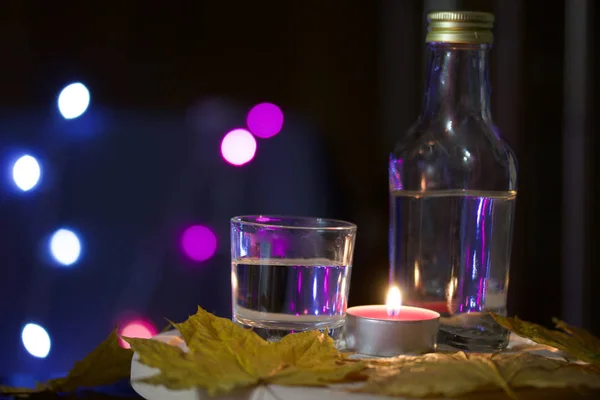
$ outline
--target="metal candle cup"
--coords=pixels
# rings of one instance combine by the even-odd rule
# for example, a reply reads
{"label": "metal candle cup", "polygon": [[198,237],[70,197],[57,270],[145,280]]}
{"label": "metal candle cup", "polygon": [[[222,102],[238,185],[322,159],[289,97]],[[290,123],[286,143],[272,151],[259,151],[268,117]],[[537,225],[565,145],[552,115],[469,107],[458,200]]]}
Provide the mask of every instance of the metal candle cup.
{"label": "metal candle cup", "polygon": [[370,305],[347,308],[345,326],[346,344],[348,348],[359,353],[372,356],[386,357],[404,354],[420,354],[435,351],[436,341],[438,330],[440,314],[434,311],[416,307],[404,306],[394,316],[389,316],[386,305]]}

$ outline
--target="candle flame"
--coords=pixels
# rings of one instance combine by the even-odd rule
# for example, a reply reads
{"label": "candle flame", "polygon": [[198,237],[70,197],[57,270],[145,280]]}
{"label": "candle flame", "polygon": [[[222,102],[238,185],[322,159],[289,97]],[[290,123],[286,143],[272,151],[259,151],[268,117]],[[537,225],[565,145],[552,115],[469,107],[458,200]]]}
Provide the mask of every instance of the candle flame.
{"label": "candle flame", "polygon": [[386,302],[387,312],[388,316],[394,316],[399,314],[401,308],[402,302],[401,297],[401,293],[398,287],[393,286],[388,289]]}

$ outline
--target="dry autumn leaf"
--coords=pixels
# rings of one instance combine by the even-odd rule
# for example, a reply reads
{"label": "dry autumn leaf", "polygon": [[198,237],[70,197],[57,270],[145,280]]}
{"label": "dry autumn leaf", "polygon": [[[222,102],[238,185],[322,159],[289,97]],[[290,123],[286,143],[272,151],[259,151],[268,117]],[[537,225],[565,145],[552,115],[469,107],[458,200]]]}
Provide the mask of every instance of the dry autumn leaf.
{"label": "dry autumn leaf", "polygon": [[475,392],[502,390],[510,396],[515,397],[514,390],[527,387],[546,388],[583,388],[600,389],[600,376],[588,367],[559,360],[554,360],[528,353],[514,354],[468,354],[461,352],[452,354],[436,353],[418,357],[400,357],[389,363],[371,363],[370,379],[364,386],[356,391],[393,396],[401,396],[417,398],[438,396],[445,397],[459,397]]}
{"label": "dry autumn leaf", "polygon": [[142,382],[164,386],[171,389],[182,389],[200,387],[206,390],[209,395],[224,393],[265,383],[288,385],[324,386],[330,383],[343,382],[365,378],[357,374],[365,367],[363,363],[344,363],[342,355],[335,348],[333,340],[326,334],[315,331],[292,334],[275,343],[269,343],[250,331],[239,326],[227,319],[216,317],[199,307],[197,313],[181,324],[172,324],[181,332],[188,349],[187,353],[178,347],[150,339],[125,338],[138,355],[141,363],[160,370],[158,374],[142,380]]}
{"label": "dry autumn leaf", "polygon": [[26,388],[16,387],[0,386],[0,395],[8,396],[21,397],[28,397],[31,395],[39,392],[39,390],[37,389]]}
{"label": "dry autumn leaf", "polygon": [[570,326],[564,322],[555,319],[554,322],[559,330],[548,329],[539,325],[521,320],[517,317],[511,318],[502,316],[492,313],[492,317],[502,326],[519,336],[527,338],[537,343],[554,347],[582,361],[590,363],[600,368],[600,339],[592,335],[588,332],[582,329]]}
{"label": "dry autumn leaf", "polygon": [[132,354],[131,350],[120,347],[118,335],[115,329],[110,335],[82,360],[75,363],[72,369],[66,377],[54,379],[39,384],[36,389],[27,389],[0,387],[0,394],[31,394],[43,392],[53,392],[60,393],[73,392],[81,388],[89,388],[112,384],[118,381],[129,377]]}
{"label": "dry autumn leaf", "polygon": [[465,353],[448,354],[435,353],[420,357],[411,357],[405,360],[401,357],[396,361],[380,367],[378,372],[372,375],[367,383],[357,391],[394,396],[404,396],[418,398],[437,396],[457,397],[469,393],[480,390],[501,388],[512,394],[510,389],[493,363],[489,359],[481,358],[470,358]]}
{"label": "dry autumn leaf", "polygon": [[558,359],[553,359],[529,353],[513,354],[501,354],[488,355],[495,364],[510,387],[515,389],[528,387],[543,388],[583,388],[600,389],[600,375],[596,370],[585,365],[577,364]]}
{"label": "dry autumn leaf", "polygon": [[119,380],[129,377],[131,365],[132,350],[121,348],[116,328],[110,335],[82,360],[75,363],[68,375],[64,378],[52,379],[45,384],[51,391],[60,392],[71,392],[81,388],[96,387],[115,383]]}

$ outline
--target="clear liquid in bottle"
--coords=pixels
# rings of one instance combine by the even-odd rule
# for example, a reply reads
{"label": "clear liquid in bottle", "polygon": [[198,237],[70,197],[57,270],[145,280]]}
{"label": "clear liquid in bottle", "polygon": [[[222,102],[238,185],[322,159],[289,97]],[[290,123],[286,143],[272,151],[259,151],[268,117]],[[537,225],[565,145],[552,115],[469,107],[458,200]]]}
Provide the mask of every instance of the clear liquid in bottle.
{"label": "clear liquid in bottle", "polygon": [[504,347],[508,338],[508,332],[497,325],[489,315],[489,311],[505,314],[506,307],[506,294],[509,265],[512,222],[516,196],[514,192],[442,190],[428,192],[396,191],[391,193],[392,208],[391,223],[391,261],[394,281],[399,282],[408,304],[432,309],[441,313],[440,342],[454,347],[472,350],[491,350]]}

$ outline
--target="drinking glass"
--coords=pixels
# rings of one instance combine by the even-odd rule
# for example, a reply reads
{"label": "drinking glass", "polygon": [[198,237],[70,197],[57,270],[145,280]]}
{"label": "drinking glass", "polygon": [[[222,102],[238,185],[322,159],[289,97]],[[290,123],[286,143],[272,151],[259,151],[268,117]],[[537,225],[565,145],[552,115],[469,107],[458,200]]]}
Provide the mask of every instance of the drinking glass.
{"label": "drinking glass", "polygon": [[251,216],[238,216],[231,219],[232,293],[233,321],[254,331],[266,340],[275,341],[289,333],[311,330],[328,330],[331,337],[337,341],[341,338],[344,323],[351,273],[355,238],[357,226],[352,223],[330,219],[306,217],[272,216],[255,215]]}

